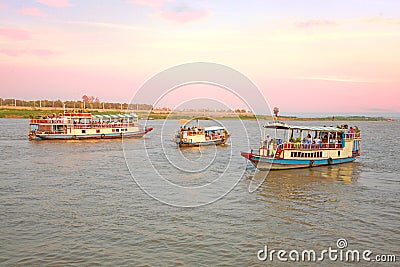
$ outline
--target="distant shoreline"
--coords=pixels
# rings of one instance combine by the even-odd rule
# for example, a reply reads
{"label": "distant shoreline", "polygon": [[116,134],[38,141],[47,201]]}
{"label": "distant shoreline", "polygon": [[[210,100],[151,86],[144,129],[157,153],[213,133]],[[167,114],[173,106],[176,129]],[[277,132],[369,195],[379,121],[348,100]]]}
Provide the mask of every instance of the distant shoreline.
{"label": "distant shoreline", "polygon": [[[141,118],[146,119],[146,118],[155,119],[166,119],[173,120],[197,118],[203,120],[212,119],[210,118],[221,120],[234,120],[238,119],[245,120],[253,120],[257,119],[268,120],[273,120],[272,116],[262,115],[256,115],[249,113],[222,112],[220,111],[175,111],[171,112],[159,111],[131,110],[134,112]],[[0,109],[0,118],[39,118],[46,115],[56,113],[62,113],[64,109],[58,108],[48,108],[50,107],[43,108],[3,106]],[[286,121],[333,121],[387,121],[389,118],[379,117],[357,116],[309,117],[279,116],[277,120]],[[96,114],[112,114],[125,113],[127,110],[115,109],[90,109],[86,111]]]}

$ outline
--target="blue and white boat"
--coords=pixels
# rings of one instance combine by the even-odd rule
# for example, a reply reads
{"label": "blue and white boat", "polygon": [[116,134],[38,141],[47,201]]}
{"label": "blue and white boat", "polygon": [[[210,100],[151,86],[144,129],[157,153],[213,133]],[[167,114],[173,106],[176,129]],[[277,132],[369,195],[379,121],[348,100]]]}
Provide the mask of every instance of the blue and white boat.
{"label": "blue and white boat", "polygon": [[91,115],[91,113],[61,113],[57,115],[55,114],[42,119],[31,119],[29,123],[29,129],[28,134],[30,140],[55,140],[98,139],[104,139],[128,137],[141,137],[153,129],[154,128],[143,128],[139,126],[138,120],[138,116],[134,114]]}
{"label": "blue and white boat", "polygon": [[[355,161],[360,154],[360,144],[361,138],[358,128],[334,127],[291,126],[281,122],[267,123],[264,127],[264,141],[260,141],[260,147],[256,151],[246,152],[240,154],[247,159],[257,168],[261,170],[273,170],[299,168],[338,164]],[[272,134],[267,132],[272,130]]]}

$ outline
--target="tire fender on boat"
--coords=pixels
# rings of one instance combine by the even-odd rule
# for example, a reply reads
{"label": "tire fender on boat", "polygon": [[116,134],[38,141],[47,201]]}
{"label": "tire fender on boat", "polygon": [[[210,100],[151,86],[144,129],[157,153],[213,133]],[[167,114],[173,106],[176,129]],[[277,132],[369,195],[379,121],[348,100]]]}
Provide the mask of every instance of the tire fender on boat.
{"label": "tire fender on boat", "polygon": [[314,160],[310,160],[309,166],[310,165],[311,167],[315,166],[315,164]]}
{"label": "tire fender on boat", "polygon": [[73,135],[72,138],[74,140],[78,139],[77,138],[76,135]]}
{"label": "tire fender on boat", "polygon": [[101,134],[101,138],[102,140],[105,136],[105,134]]}
{"label": "tire fender on boat", "polygon": [[328,164],[331,165],[332,163],[332,158],[330,158],[332,157],[328,158]]}

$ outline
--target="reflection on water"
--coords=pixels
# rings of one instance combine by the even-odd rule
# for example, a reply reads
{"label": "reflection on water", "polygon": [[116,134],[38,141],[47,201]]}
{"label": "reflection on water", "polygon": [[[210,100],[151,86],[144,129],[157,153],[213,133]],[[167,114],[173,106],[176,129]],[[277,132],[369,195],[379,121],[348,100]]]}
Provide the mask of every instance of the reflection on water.
{"label": "reflection on water", "polygon": [[354,162],[350,163],[347,163],[329,166],[323,166],[311,168],[304,168],[285,170],[264,171],[256,170],[254,174],[248,175],[246,179],[254,180],[255,184],[259,184],[263,182],[268,185],[275,184],[284,185],[288,183],[301,186],[305,186],[310,183],[320,182],[321,183],[326,183],[339,182],[344,184],[348,184],[358,181],[360,174],[360,163]]}

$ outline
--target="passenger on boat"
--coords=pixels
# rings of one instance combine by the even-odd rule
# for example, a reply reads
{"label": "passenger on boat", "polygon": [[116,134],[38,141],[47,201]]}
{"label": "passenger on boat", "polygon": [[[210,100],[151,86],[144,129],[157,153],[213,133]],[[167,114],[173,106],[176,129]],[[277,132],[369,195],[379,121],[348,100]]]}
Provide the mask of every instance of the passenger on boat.
{"label": "passenger on boat", "polygon": [[266,135],[266,140],[265,138],[263,146],[267,148],[268,148],[268,146],[271,141],[271,139],[269,135]]}
{"label": "passenger on boat", "polygon": [[319,139],[318,137],[313,140],[315,144],[317,147],[322,145],[322,143],[321,139]]}
{"label": "passenger on boat", "polygon": [[312,139],[310,134],[308,134],[304,139],[303,137],[302,143],[305,144],[311,144],[312,143]]}
{"label": "passenger on boat", "polygon": [[305,148],[310,148],[312,143],[312,139],[310,134],[308,134],[304,139],[303,137],[302,143],[302,147]]}
{"label": "passenger on boat", "polygon": [[353,127],[350,127],[348,131],[347,129],[345,133],[346,134],[346,138],[350,138],[354,137],[355,129],[354,131]]}

